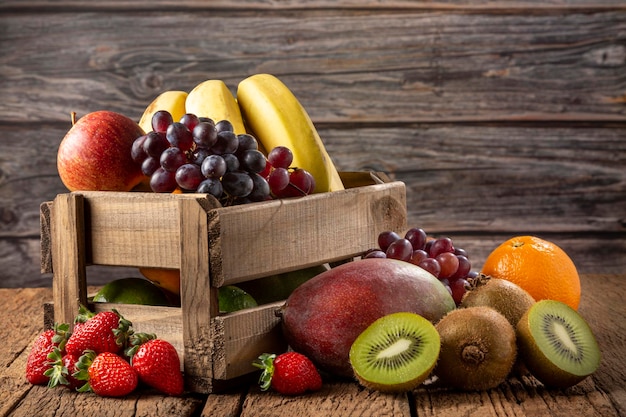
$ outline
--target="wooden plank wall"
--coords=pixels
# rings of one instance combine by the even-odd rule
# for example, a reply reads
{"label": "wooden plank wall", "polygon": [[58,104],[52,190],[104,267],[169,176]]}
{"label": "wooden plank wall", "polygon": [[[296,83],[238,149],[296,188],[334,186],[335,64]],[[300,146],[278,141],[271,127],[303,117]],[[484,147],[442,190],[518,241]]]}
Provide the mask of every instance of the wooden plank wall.
{"label": "wooden plank wall", "polygon": [[[382,170],[407,184],[410,225],[421,226],[434,235],[447,235],[466,248],[478,269],[489,252],[502,241],[516,234],[534,234],[554,241],[570,253],[581,272],[618,273],[626,270],[626,4],[623,0],[477,1],[412,1],[310,0],[260,1],[101,1],[97,2],[5,0],[0,5],[0,287],[51,285],[50,276],[39,274],[39,204],[65,191],[56,171],[56,148],[70,125],[70,111],[80,115],[100,109],[115,110],[137,119],[156,94],[168,89],[189,89],[208,78],[222,79],[235,91],[237,82],[253,73],[268,72],[279,76],[301,100],[315,123],[340,170]],[[89,278],[95,284],[127,271],[96,268]]]}

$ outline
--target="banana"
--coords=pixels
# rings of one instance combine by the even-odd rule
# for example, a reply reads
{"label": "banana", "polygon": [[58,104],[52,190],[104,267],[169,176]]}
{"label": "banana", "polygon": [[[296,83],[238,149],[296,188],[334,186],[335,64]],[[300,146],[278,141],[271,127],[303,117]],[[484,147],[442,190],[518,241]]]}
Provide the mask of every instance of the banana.
{"label": "banana", "polygon": [[182,91],[170,90],[162,93],[153,100],[146,108],[140,120],[139,124],[145,132],[150,132],[152,129],[151,121],[154,113],[160,110],[167,110],[172,116],[174,121],[179,121],[182,116],[186,113],[185,106],[185,101],[188,95],[188,92]]}
{"label": "banana", "polygon": [[209,117],[216,123],[221,120],[229,120],[233,126],[235,134],[241,134],[246,133],[246,131],[239,107],[233,95],[226,85],[222,80],[210,79],[199,84],[188,94],[185,104],[187,112],[194,114],[199,117]]}
{"label": "banana", "polygon": [[286,146],[293,152],[293,165],[306,170],[312,174],[316,183],[314,192],[343,191],[344,187],[336,168],[327,152],[321,139],[305,109],[286,85],[275,76],[268,74],[255,74],[241,81],[238,86],[237,98],[243,117],[251,131],[268,152],[276,146]]}

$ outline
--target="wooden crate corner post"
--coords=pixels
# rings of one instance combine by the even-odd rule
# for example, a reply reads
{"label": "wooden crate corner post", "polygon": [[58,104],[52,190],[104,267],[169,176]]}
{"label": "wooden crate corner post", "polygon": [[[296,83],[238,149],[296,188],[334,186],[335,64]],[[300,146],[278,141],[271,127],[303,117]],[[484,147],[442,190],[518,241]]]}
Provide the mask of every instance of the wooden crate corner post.
{"label": "wooden crate corner post", "polygon": [[218,315],[218,289],[211,285],[209,258],[208,225],[207,212],[200,201],[195,199],[179,199],[180,241],[180,261],[181,303],[183,322],[182,328],[184,344],[184,370],[189,388],[196,392],[209,393],[213,391],[213,371],[214,359],[212,354],[214,341],[211,329],[211,319]]}
{"label": "wooden crate corner post", "polygon": [[50,214],[50,228],[53,280],[54,322],[59,323],[68,323],[72,325],[81,305],[87,305],[86,271],[85,220],[85,205],[83,196],[75,193],[66,193],[56,196]]}

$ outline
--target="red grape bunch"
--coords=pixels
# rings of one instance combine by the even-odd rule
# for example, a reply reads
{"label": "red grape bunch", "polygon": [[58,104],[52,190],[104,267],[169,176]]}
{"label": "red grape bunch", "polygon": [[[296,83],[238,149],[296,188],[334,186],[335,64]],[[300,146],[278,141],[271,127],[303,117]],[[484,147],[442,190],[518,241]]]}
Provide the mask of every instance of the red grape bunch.
{"label": "red grape bunch", "polygon": [[460,304],[469,280],[477,275],[477,271],[471,271],[471,263],[464,249],[455,247],[451,239],[447,237],[432,238],[428,236],[422,228],[411,228],[406,232],[404,237],[393,231],[382,231],[378,237],[378,248],[367,251],[363,258],[377,257],[382,258],[390,258],[405,261],[421,267],[436,277],[449,289],[456,304]]}
{"label": "red grape bunch", "polygon": [[256,138],[249,134],[235,134],[231,123],[227,120],[217,121],[187,113],[178,121],[174,121],[172,115],[167,111],[162,110],[155,112],[151,120],[152,130],[134,141],[131,152],[133,160],[141,165],[143,174],[150,177],[150,187],[154,192],[167,193],[176,191],[204,193],[214,195],[224,206],[229,205],[261,201],[278,198],[307,195],[311,193],[315,184],[312,175],[303,169],[290,168],[293,158],[290,149],[283,147],[278,147],[272,150],[267,158],[260,150]]}

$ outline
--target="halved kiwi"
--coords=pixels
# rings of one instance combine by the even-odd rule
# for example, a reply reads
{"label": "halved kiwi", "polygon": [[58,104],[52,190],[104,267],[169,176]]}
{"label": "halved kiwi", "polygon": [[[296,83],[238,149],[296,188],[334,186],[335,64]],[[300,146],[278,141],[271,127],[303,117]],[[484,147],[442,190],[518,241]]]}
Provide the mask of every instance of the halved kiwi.
{"label": "halved kiwi", "polygon": [[562,302],[553,300],[541,300],[536,303],[526,312],[517,325],[517,335],[520,354],[530,373],[546,386],[558,388],[564,388],[575,385],[597,370],[601,360],[600,348],[590,327],[584,319],[578,312]]}
{"label": "halved kiwi", "polygon": [[368,388],[385,392],[405,392],[415,388],[428,378],[437,361],[440,348],[440,338],[434,326],[431,322],[419,315],[407,312],[399,312],[384,316],[374,322],[356,338],[351,347],[349,357],[356,377],[361,384]]}
{"label": "halved kiwi", "polygon": [[462,390],[484,390],[494,388],[506,380],[512,369],[516,359],[517,349],[515,331],[513,327],[507,319],[493,308],[483,306],[454,309],[435,324],[441,339],[441,349],[439,361],[434,372],[439,378],[442,385],[451,388]]}

